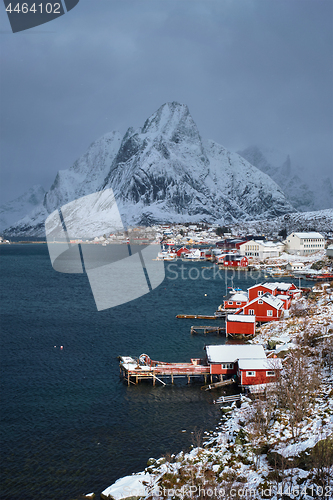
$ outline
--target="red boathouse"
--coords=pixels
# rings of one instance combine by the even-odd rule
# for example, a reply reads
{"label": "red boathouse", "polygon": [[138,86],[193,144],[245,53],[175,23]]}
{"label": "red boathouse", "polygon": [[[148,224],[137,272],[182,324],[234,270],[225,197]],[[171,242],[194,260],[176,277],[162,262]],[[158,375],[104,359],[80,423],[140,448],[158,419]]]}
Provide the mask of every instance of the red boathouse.
{"label": "red boathouse", "polygon": [[236,315],[232,314],[228,314],[226,320],[226,337],[236,335],[246,335],[246,336],[255,334],[256,322],[256,317],[253,315],[248,315],[242,314]]}

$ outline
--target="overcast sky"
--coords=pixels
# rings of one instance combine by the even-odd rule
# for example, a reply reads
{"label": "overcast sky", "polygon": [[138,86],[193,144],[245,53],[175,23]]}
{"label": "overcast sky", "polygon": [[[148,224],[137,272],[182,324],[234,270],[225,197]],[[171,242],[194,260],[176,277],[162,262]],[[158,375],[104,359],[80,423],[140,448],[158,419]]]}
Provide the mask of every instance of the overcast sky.
{"label": "overcast sky", "polygon": [[177,101],[187,104],[203,138],[212,139],[234,151],[256,144],[277,148],[290,155],[292,162],[317,176],[331,173],[333,165],[333,2],[324,0],[81,0],[73,10],[56,20],[24,32],[12,34],[8,19],[2,14],[0,28],[1,60],[1,203],[17,197],[33,184],[41,184],[48,190],[58,169],[68,169],[93,141],[113,129],[124,133],[129,126],[138,127],[166,101]]}

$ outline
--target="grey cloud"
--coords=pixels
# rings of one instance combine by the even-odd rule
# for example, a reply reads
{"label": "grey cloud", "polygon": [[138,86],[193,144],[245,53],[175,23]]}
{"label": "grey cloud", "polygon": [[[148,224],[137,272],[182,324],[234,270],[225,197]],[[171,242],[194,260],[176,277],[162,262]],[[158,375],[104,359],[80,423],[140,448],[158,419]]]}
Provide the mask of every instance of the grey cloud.
{"label": "grey cloud", "polygon": [[333,79],[332,2],[323,0],[319,6],[316,0],[268,2],[264,0],[215,1],[211,0],[181,1],[129,0],[125,2],[102,0],[96,2],[81,0],[75,9],[45,27],[18,34],[3,33],[8,28],[2,19],[0,39],[2,67],[1,88],[1,128],[2,198],[6,200],[13,198],[35,183],[41,183],[48,189],[58,169],[68,168],[93,140],[115,128],[124,133],[128,126],[138,126],[164,102],[176,100],[187,104],[204,138],[211,138],[231,149],[237,150],[254,143],[278,147],[309,172],[315,165],[324,173],[329,173],[333,160],[332,141]]}

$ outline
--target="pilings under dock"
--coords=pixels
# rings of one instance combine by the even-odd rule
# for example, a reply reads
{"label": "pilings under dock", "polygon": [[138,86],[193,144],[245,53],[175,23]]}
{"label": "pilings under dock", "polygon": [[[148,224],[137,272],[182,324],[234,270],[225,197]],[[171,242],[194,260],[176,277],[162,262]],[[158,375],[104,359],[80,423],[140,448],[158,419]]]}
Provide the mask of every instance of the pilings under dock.
{"label": "pilings under dock", "polygon": [[137,385],[139,381],[146,380],[152,380],[153,385],[156,385],[156,381],[165,385],[166,385],[165,379],[171,380],[172,385],[174,383],[174,379],[178,377],[187,377],[188,382],[189,384],[192,378],[203,377],[206,385],[208,379],[213,383],[213,375],[210,374],[210,369],[209,365],[201,364],[203,360],[197,359],[193,359],[191,363],[166,363],[153,361],[148,358],[145,364],[139,362],[132,358],[126,357],[120,357],[120,372],[127,381],[128,385],[133,384]]}

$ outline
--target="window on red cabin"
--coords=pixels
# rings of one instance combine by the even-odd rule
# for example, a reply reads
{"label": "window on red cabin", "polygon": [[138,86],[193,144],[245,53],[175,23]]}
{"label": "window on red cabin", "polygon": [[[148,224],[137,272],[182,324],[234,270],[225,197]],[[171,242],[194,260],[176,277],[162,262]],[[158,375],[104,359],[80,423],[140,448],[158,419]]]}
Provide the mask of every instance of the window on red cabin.
{"label": "window on red cabin", "polygon": [[275,371],[266,371],[266,376],[275,376]]}
{"label": "window on red cabin", "polygon": [[263,295],[263,291],[261,290],[258,291],[258,296],[259,296]]}
{"label": "window on red cabin", "polygon": [[228,301],[229,306],[230,305],[233,305],[233,301]]}
{"label": "window on red cabin", "polygon": [[236,305],[241,305],[241,302],[236,302]]}
{"label": "window on red cabin", "polygon": [[249,315],[254,315],[254,310],[250,309],[249,311]]}
{"label": "window on red cabin", "polygon": [[267,310],[267,316],[273,316],[273,311],[271,310]]}
{"label": "window on red cabin", "polygon": [[258,300],[258,304],[263,304],[263,301],[262,300]]}
{"label": "window on red cabin", "polygon": [[256,374],[256,372],[254,371],[246,371],[246,376],[248,377],[252,377],[253,375],[253,378]]}

